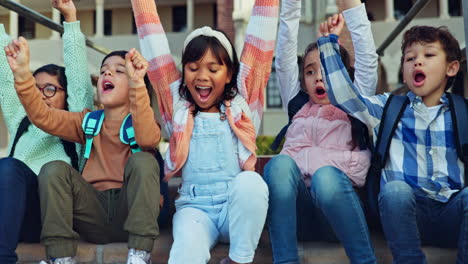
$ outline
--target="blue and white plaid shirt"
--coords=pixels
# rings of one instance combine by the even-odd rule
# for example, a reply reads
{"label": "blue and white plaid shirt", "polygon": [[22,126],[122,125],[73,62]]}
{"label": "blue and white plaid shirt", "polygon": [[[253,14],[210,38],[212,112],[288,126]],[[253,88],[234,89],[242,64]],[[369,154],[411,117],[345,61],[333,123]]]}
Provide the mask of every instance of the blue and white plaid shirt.
{"label": "blue and white plaid shirt", "polygon": [[[452,194],[461,190],[464,185],[464,166],[462,161],[458,158],[453,130],[452,120],[447,99],[444,93],[440,100],[442,104],[435,117],[430,115],[429,110],[422,101],[420,97],[409,91],[407,95],[410,103],[406,108],[396,129],[390,145],[388,159],[382,172],[381,186],[390,181],[399,180],[407,182],[414,189],[416,194],[425,196],[443,202],[447,202]],[[339,53],[338,36],[331,35],[327,37],[323,37],[318,40],[323,77],[330,101],[341,109],[365,123],[377,135],[384,106],[390,94],[367,96],[359,95],[344,66]]]}

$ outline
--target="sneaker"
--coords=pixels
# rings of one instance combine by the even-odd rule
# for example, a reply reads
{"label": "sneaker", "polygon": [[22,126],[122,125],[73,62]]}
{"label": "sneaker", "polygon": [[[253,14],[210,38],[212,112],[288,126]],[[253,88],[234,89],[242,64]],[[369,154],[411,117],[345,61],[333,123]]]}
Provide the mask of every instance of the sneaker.
{"label": "sneaker", "polygon": [[150,252],[149,252],[142,250],[136,250],[133,248],[131,248],[128,253],[128,255],[127,264],[151,264]]}
{"label": "sneaker", "polygon": [[39,264],[71,264],[75,264],[77,263],[74,257],[67,257],[63,258],[59,258],[51,259],[49,262],[49,263],[45,261],[41,261]]}

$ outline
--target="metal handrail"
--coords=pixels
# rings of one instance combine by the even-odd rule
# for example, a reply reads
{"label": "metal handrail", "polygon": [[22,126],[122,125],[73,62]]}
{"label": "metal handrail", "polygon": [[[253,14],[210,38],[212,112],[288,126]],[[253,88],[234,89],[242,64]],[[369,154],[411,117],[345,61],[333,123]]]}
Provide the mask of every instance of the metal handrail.
{"label": "metal handrail", "polygon": [[[383,56],[385,50],[395,39],[411,21],[429,2],[431,0],[418,0],[412,7],[405,16],[389,35],[382,43],[378,49],[376,51],[379,56]],[[467,1],[468,0],[463,0],[463,2]],[[466,31],[466,26],[465,28],[465,33]],[[464,14],[468,14],[468,13],[464,13]]]}
{"label": "metal handrail", "polygon": [[[63,26],[54,22],[54,21],[47,17],[25,6],[11,0],[0,0],[0,5],[10,10],[15,12],[24,17],[30,20],[43,25],[49,28],[62,34],[64,31]],[[97,45],[86,37],[86,45],[91,48],[97,51],[106,55],[111,51],[101,46]]]}

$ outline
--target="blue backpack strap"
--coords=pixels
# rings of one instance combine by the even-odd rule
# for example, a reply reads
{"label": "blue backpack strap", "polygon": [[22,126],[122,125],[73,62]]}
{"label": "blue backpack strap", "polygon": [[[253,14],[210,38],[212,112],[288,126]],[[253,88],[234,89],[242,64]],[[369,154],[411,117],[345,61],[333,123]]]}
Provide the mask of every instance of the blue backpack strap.
{"label": "blue backpack strap", "polygon": [[134,129],[132,125],[132,121],[131,114],[128,114],[125,118],[122,124],[120,131],[120,138],[122,143],[126,144],[130,145],[130,146],[132,153],[140,152],[141,150],[139,146],[137,144],[135,137]]}
{"label": "blue backpack strap", "polygon": [[97,110],[99,111],[88,112],[85,116],[83,120],[82,127],[85,135],[86,141],[84,157],[88,159],[90,155],[92,144],[94,136],[98,135],[101,129],[104,118],[104,114],[103,110]]}
{"label": "blue backpack strap", "polygon": [[462,97],[451,93],[447,93],[447,97],[449,98],[449,105],[451,113],[452,121],[454,125],[454,132],[456,143],[457,154],[464,164],[465,168],[465,185],[468,185],[468,138],[467,134],[468,128],[468,104],[466,100]]}

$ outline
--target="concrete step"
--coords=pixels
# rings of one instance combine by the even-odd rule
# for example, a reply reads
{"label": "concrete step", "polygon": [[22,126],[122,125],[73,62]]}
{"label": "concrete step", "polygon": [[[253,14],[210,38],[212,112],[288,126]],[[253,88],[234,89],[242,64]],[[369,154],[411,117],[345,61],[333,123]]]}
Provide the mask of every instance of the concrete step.
{"label": "concrete step", "polygon": [[[337,243],[313,242],[300,242],[298,250],[302,263],[327,264],[337,264],[350,263],[341,244]],[[128,251],[126,243],[114,243],[103,245],[97,245],[84,242],[80,242],[78,248],[77,260],[81,263],[125,263]],[[152,253],[152,263],[157,264],[162,264],[167,263],[172,240],[171,231],[168,229],[162,231],[155,243]],[[44,248],[41,244],[29,244],[21,243],[16,250],[19,257],[19,263],[37,263],[45,259]],[[430,247],[423,247],[428,263],[433,264],[447,264],[456,262],[457,249],[446,249]],[[377,258],[377,262],[381,264],[392,264],[392,259],[391,254],[384,240],[380,234],[372,234],[373,244]],[[272,263],[271,250],[266,230],[263,234],[256,252],[254,263],[259,264],[263,264]],[[212,257],[209,263],[216,264],[223,258],[227,256],[229,251],[229,246],[225,244],[218,244],[211,252]]]}

